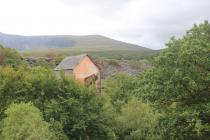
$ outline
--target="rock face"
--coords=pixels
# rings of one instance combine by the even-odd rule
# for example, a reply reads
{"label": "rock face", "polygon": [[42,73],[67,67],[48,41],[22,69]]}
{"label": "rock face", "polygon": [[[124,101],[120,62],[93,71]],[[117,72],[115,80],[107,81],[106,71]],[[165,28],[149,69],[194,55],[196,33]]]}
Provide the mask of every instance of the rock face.
{"label": "rock face", "polygon": [[22,57],[21,59],[26,61],[30,64],[33,64],[40,60],[47,61],[45,62],[50,62],[54,59],[47,57]]}
{"label": "rock face", "polygon": [[128,61],[129,60],[125,61],[126,60],[122,61],[116,62],[114,64],[104,60],[101,60],[96,62],[99,66],[101,69],[102,74],[102,78],[109,77],[109,76],[113,76],[117,73],[126,73],[130,75],[136,75],[142,72],[147,69],[151,68],[151,65],[147,63],[138,63],[135,65],[139,65],[137,66],[133,66],[134,64],[132,64],[132,60]]}
{"label": "rock face", "polygon": [[[111,77],[115,75],[117,73],[126,73],[130,75],[137,75],[142,72],[146,70],[151,68],[152,66],[147,62],[142,61],[128,60],[120,60],[112,62],[113,61],[101,60],[96,60],[95,63],[100,69],[101,73],[101,78],[104,79],[107,77],[111,76]],[[32,65],[35,64],[40,61],[44,61],[49,63],[54,60],[53,58],[45,57],[22,57],[22,60],[24,60],[28,62],[28,63]]]}

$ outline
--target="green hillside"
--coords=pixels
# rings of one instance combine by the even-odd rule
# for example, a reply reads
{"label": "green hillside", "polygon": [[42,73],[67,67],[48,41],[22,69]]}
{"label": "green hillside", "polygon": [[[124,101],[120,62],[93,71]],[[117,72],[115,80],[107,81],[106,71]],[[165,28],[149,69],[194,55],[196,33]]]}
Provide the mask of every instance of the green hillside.
{"label": "green hillside", "polygon": [[132,44],[119,41],[102,36],[98,35],[90,35],[86,36],[58,36],[72,41],[75,43],[73,45],[68,47],[62,48],[43,48],[27,50],[23,51],[24,56],[45,56],[51,53],[53,53],[59,55],[72,55],[84,53],[88,53],[89,54],[93,57],[107,58],[114,59],[139,59],[147,57],[152,55],[158,51],[155,51],[147,48]]}
{"label": "green hillside", "polygon": [[141,50],[143,51],[150,50],[150,49],[136,45],[120,41],[105,37],[106,36],[94,35],[88,35],[86,36],[63,36],[66,38],[74,41],[76,43],[72,46],[75,48],[78,48],[79,50],[83,50],[85,49],[86,51],[91,50],[91,51],[96,50],[94,51],[103,50],[112,50],[110,51],[117,50]]}
{"label": "green hillside", "polygon": [[4,45],[6,47],[13,48],[21,52],[22,52],[23,55],[28,56],[46,56],[50,54],[59,55],[71,55],[83,53],[87,53],[94,57],[102,57],[114,59],[139,59],[144,58],[148,56],[152,55],[157,52],[141,46],[140,46],[133,44],[120,41],[109,38],[104,36],[98,35],[86,35],[82,36],[66,35],[34,36],[27,36],[15,35],[0,33],[0,44]]}

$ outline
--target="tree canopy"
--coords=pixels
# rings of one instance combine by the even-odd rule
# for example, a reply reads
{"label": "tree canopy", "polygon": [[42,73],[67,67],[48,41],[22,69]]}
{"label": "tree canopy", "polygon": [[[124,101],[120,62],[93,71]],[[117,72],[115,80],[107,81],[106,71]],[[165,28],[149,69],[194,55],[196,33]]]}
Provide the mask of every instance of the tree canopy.
{"label": "tree canopy", "polygon": [[7,48],[0,44],[0,65],[2,65],[9,64],[14,66],[18,65],[19,62],[20,64],[20,56],[19,54],[15,49]]}
{"label": "tree canopy", "polygon": [[72,79],[63,75],[59,78],[55,76],[53,70],[40,64],[36,65],[21,65],[22,61],[19,61],[20,54],[14,50],[2,47],[0,47],[0,139],[7,140],[40,139],[65,140],[69,139],[78,140],[153,140],[203,140],[210,139],[210,54],[210,24],[206,21],[198,25],[194,25],[192,29],[188,30],[184,36],[180,38],[171,38],[166,47],[158,56],[154,57],[151,68],[135,77],[125,74],[117,74],[102,81],[103,85],[102,94],[98,94],[96,90],[80,85]]}
{"label": "tree canopy", "polygon": [[5,140],[43,140],[43,139],[47,140],[51,140],[55,139],[54,133],[50,132],[49,125],[48,123],[44,121],[41,113],[38,108],[34,107],[32,104],[28,103],[29,104],[21,103],[19,104],[12,104],[5,112],[5,113],[7,116],[7,117],[3,119],[2,134],[2,139]]}
{"label": "tree canopy", "polygon": [[178,39],[172,38],[167,45],[168,46],[159,56],[155,58],[154,65],[153,69],[140,76],[138,80],[139,88],[136,89],[136,93],[141,99],[148,100],[156,104],[166,115],[162,123],[167,127],[165,135],[167,139],[209,139],[210,129],[210,121],[206,118],[210,118],[210,95],[209,97],[210,89],[210,24],[206,21],[199,25],[194,25],[194,27],[188,31],[183,37]]}

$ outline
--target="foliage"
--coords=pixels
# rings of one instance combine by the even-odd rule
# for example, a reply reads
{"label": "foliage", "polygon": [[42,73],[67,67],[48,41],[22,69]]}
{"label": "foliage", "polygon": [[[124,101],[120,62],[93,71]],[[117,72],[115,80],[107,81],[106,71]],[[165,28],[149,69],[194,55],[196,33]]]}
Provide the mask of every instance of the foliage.
{"label": "foliage", "polygon": [[0,120],[4,115],[4,110],[13,102],[17,102],[26,101],[30,98],[27,97],[29,97],[32,90],[31,88],[31,84],[25,81],[25,78],[26,76],[23,69],[21,69],[15,70],[14,68],[7,66],[5,67],[0,69],[0,108]]}
{"label": "foliage", "polygon": [[137,60],[139,61],[134,60],[132,61],[128,61],[129,66],[134,69],[137,69],[141,71],[146,70],[149,68],[150,68],[150,64],[148,60],[144,59],[142,60]]}
{"label": "foliage", "polygon": [[51,68],[51,69],[55,68],[56,64],[55,60],[51,59],[53,60],[49,61],[43,59],[40,59],[36,60],[36,62],[32,63],[33,68],[34,67],[38,67],[38,66],[47,68]]}
{"label": "foliage", "polygon": [[137,82],[139,87],[136,91],[137,95],[141,98],[145,100],[149,100],[155,103],[161,110],[165,112],[165,118],[161,122],[165,131],[165,139],[210,139],[210,121],[206,118],[210,117],[209,107],[210,101],[210,95],[209,97],[210,89],[210,52],[209,54],[210,46],[210,25],[207,21],[202,24],[196,25],[190,30],[187,33],[183,38],[178,39],[172,38],[167,45],[169,47],[163,51],[160,56],[156,57],[154,64],[154,68],[141,76]]}
{"label": "foliage", "polygon": [[118,61],[113,59],[111,59],[107,60],[107,61],[109,65],[118,67],[120,65]]}
{"label": "foliage", "polygon": [[110,118],[112,118],[112,128],[119,140],[140,140],[153,139],[158,140],[156,139],[161,139],[161,133],[155,129],[158,127],[158,122],[161,116],[160,114],[155,111],[153,107],[148,104],[150,103],[143,103],[142,101],[138,101],[136,97],[133,93],[133,91],[135,88],[135,78],[125,74],[118,74],[114,79],[110,79],[106,81],[105,88],[106,95],[104,95],[106,102],[105,106],[104,107],[106,111]]}
{"label": "foliage", "polygon": [[[98,139],[104,140],[109,139],[115,139],[115,135],[109,127],[109,119],[105,114],[103,108],[103,104],[100,99],[100,97],[97,97],[95,92],[90,89],[82,87],[81,87],[72,81],[67,79],[68,78],[63,77],[62,81],[60,81],[65,94],[61,95],[60,95],[59,99],[55,101],[50,105],[50,109],[48,114],[56,120],[58,120],[62,122],[64,131],[66,135],[70,138],[78,139],[93,139],[91,140]],[[67,86],[70,85],[72,86]]]}
{"label": "foliage", "polygon": [[113,78],[115,79],[110,78],[105,81],[104,86],[105,89],[104,90],[105,94],[109,94],[111,101],[112,105],[113,105],[120,110],[121,106],[129,101],[132,97],[132,93],[135,87],[134,84],[134,78],[126,74],[120,73],[119,73]]}
{"label": "foliage", "polygon": [[17,66],[20,62],[20,57],[19,53],[15,50],[14,49],[6,48],[0,44],[0,65],[3,65],[8,64],[12,66]]}
{"label": "foliage", "polygon": [[55,65],[58,65],[65,57],[62,55],[55,57]]}
{"label": "foliage", "polygon": [[47,122],[43,121],[43,119],[39,110],[31,104],[28,104],[23,103],[19,104],[12,104],[5,112],[5,113],[7,116],[3,121],[2,136],[3,140],[24,140],[22,139],[29,140],[35,140],[33,139],[39,140],[43,140],[43,139],[47,140],[51,140],[55,139],[55,137],[52,132],[51,133],[49,129],[49,125]]}
{"label": "foliage", "polygon": [[49,128],[53,133],[54,136],[56,140],[69,140],[65,133],[64,134],[63,128],[63,124],[62,126],[61,122],[57,121],[52,118],[51,117],[49,124]]}
{"label": "foliage", "polygon": [[40,67],[29,68],[15,69],[11,67],[5,67],[0,70],[1,81],[0,86],[1,110],[1,116],[0,120],[5,118],[4,110],[12,103],[16,103],[25,102],[31,101],[36,107],[38,107],[43,114],[45,120],[50,124],[50,128],[58,139],[67,139],[66,135],[70,139],[88,139],[86,138],[95,139],[115,139],[115,135],[112,130],[109,126],[109,119],[104,112],[103,107],[103,103],[100,99],[100,97],[96,95],[96,92],[91,89],[86,88],[79,85],[73,81],[73,80],[63,76],[60,79],[56,78],[54,73],[50,70],[46,68]]}
{"label": "foliage", "polygon": [[26,79],[27,83],[30,83],[32,88],[32,92],[30,94],[31,99],[30,100],[42,111],[44,116],[45,116],[46,104],[52,99],[56,99],[59,95],[59,84],[57,79],[52,71],[46,68],[40,67],[33,67],[28,73]]}
{"label": "foliage", "polygon": [[[101,97],[92,89],[83,86],[77,83],[72,79],[62,75],[58,78],[49,67],[39,65],[30,67],[26,65],[19,65],[17,68],[9,59],[14,60],[20,56],[15,51],[1,47],[0,57],[2,65],[0,69],[0,110],[1,132],[3,137],[0,136],[0,139],[25,139],[22,137],[37,136],[43,137],[43,139],[58,139],[65,140],[69,139],[80,140],[86,139],[97,140],[114,140],[118,139],[123,140],[156,140],[160,139],[167,140],[193,140],[210,139],[210,75],[210,25],[207,21],[199,25],[196,25],[181,38],[172,38],[167,45],[169,47],[165,49],[153,60],[153,67],[137,77],[133,77],[126,74],[118,74],[103,81],[103,93]],[[134,67],[140,67],[142,61],[133,61],[130,65]],[[38,121],[37,131],[32,131],[35,126],[32,122]],[[117,65],[118,61],[111,61],[110,64]],[[25,104],[21,102],[32,102],[33,104]],[[55,61],[56,63],[60,61],[60,56]],[[41,128],[43,131],[37,134]]]}
{"label": "foliage", "polygon": [[41,56],[45,56],[50,52],[56,53],[56,55],[67,56],[72,55],[76,55],[80,54],[85,53],[89,54],[92,58],[99,59],[106,59],[125,60],[137,60],[146,59],[158,54],[159,52],[160,51],[152,50],[146,50],[148,51],[140,50],[125,50],[121,49],[115,50],[106,50],[98,48],[96,48],[100,50],[97,50],[97,51],[93,49],[89,50],[85,48],[81,49],[72,47],[73,48],[68,48],[50,49],[46,49],[36,50],[24,52],[23,53],[24,56],[36,56],[40,57]]}
{"label": "foliage", "polygon": [[116,118],[117,122],[117,129],[116,127],[117,135],[118,133],[120,139],[131,140],[156,140],[160,139],[160,137],[158,133],[158,129],[156,129],[156,128],[158,124],[158,120],[160,117],[160,115],[153,110],[150,106],[150,105],[143,103],[135,99],[133,100],[132,100],[127,104],[122,107],[121,113],[118,114]]}

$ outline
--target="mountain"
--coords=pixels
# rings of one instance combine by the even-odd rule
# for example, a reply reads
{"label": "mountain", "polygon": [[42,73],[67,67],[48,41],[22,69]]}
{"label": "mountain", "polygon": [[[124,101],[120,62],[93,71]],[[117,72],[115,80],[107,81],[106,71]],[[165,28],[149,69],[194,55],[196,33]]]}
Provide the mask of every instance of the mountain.
{"label": "mountain", "polygon": [[98,35],[75,36],[69,35],[63,35],[43,36],[28,36],[12,35],[8,34],[0,33],[0,44],[1,44],[7,47],[14,48],[21,51],[28,50],[34,50],[44,48],[69,48],[69,47],[78,49],[83,50],[83,49],[88,50],[136,50],[140,50],[144,51],[149,49],[136,45],[119,41],[113,39]]}
{"label": "mountain", "polygon": [[59,48],[70,47],[74,45],[74,41],[69,39],[67,39],[61,36],[28,36],[12,35],[0,33],[0,44],[1,44],[7,47],[14,48],[18,50],[25,50],[32,49],[49,48]]}
{"label": "mountain", "polygon": [[121,59],[143,59],[152,56],[158,52],[144,47],[142,47],[137,45],[124,42],[105,37],[106,36],[96,35],[75,36],[71,35],[63,35],[41,36],[30,36],[12,35],[8,34],[0,33],[0,44],[1,44],[7,47],[14,48],[20,51],[23,56],[33,56],[38,57],[47,56],[50,54],[61,55],[66,56],[84,53],[87,53],[96,58]]}

